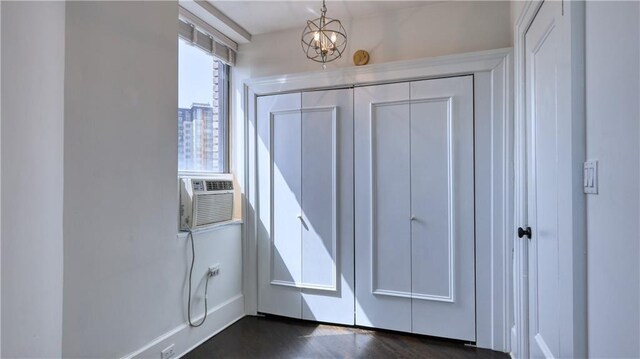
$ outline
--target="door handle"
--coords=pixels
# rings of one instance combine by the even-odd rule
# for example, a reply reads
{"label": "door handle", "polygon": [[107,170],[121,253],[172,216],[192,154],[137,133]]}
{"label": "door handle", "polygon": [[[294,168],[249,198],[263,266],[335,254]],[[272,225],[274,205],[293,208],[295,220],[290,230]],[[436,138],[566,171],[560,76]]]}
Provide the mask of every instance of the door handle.
{"label": "door handle", "polygon": [[532,231],[530,227],[526,227],[526,229],[524,229],[521,227],[519,227],[518,230],[518,237],[520,238],[524,238],[522,237],[527,236],[530,240],[532,237]]}
{"label": "door handle", "polygon": [[302,226],[307,230],[309,230],[309,229],[302,215],[298,215],[297,217],[301,222]]}

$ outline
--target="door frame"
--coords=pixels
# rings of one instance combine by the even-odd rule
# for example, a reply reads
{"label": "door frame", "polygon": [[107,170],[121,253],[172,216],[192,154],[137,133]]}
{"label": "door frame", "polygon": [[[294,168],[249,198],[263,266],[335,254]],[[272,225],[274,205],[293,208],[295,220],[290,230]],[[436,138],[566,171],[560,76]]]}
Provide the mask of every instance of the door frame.
{"label": "door frame", "polygon": [[243,290],[246,315],[257,315],[257,217],[259,206],[257,191],[256,152],[258,144],[256,129],[256,105],[258,96],[303,91],[348,88],[366,85],[429,79],[465,75],[474,75],[474,109],[476,230],[476,346],[506,352],[510,352],[510,340],[509,329],[512,323],[511,264],[513,226],[513,164],[512,79],[511,48],[478,52],[323,71],[255,78],[244,81],[242,108],[243,112],[244,158],[243,209],[244,230],[243,237]]}
{"label": "door frame", "polygon": [[[560,333],[562,337],[561,355],[568,357],[586,357],[587,353],[586,228],[586,204],[582,187],[582,167],[586,154],[586,130],[584,85],[585,81],[585,59],[584,55],[585,33],[585,4],[580,1],[563,1],[562,30],[564,42],[572,45],[563,49],[561,60],[569,68],[567,81],[571,95],[571,102],[566,106],[571,128],[571,138],[565,138],[571,150],[568,156],[571,164],[564,188],[570,190],[573,222],[570,229],[569,242],[564,245],[563,253],[570,253],[570,257],[561,267],[561,285],[566,291],[562,293]],[[514,172],[515,176],[514,203],[515,225],[512,236],[514,240],[513,295],[514,321],[511,331],[512,355],[516,357],[528,357],[530,352],[529,339],[528,266],[528,240],[516,238],[515,227],[527,225],[527,175],[526,92],[525,36],[544,0],[527,0],[516,21],[514,31]]]}

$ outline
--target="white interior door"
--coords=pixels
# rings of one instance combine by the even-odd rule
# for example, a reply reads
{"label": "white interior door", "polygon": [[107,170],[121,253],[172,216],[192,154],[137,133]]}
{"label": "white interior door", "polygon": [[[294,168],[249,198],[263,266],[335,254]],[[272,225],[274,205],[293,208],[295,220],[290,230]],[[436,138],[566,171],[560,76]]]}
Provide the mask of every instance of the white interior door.
{"label": "white interior door", "polygon": [[356,88],[355,99],[356,254],[356,323],[360,325],[475,341],[475,270],[473,150],[473,80],[471,76]]}
{"label": "white interior door", "polygon": [[353,218],[353,90],[346,89],[259,97],[257,106],[258,136],[258,184],[260,228],[258,238],[258,312],[313,320],[347,324],[354,324]]}
{"label": "white interior door", "polygon": [[299,93],[259,97],[257,103],[258,126],[257,151],[257,161],[259,200],[258,257],[258,311],[297,318],[301,317],[301,298],[298,286],[302,282],[301,245],[302,216],[301,201],[302,190],[301,185],[301,97]]}
{"label": "white interior door", "polygon": [[559,89],[560,54],[562,41],[559,19],[562,10],[560,2],[544,1],[525,37],[527,98],[527,118],[528,224],[533,233],[530,239],[529,254],[529,343],[531,357],[560,357],[560,302],[559,243],[560,239],[559,232],[559,193],[558,189],[559,175],[558,161],[560,156],[558,104],[561,100]]}
{"label": "white interior door", "polygon": [[412,332],[417,333],[471,341],[475,341],[475,251],[474,219],[473,80],[471,76],[411,82],[411,211],[412,319]]}

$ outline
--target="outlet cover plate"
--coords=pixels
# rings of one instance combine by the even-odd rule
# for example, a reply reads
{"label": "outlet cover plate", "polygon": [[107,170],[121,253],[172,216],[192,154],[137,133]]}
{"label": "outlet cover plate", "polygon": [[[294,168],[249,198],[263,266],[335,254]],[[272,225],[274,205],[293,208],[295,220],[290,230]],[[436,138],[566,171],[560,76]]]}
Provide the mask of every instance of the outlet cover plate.
{"label": "outlet cover plate", "polygon": [[175,357],[175,344],[171,344],[171,345],[161,351],[161,359],[170,359],[174,357]]}

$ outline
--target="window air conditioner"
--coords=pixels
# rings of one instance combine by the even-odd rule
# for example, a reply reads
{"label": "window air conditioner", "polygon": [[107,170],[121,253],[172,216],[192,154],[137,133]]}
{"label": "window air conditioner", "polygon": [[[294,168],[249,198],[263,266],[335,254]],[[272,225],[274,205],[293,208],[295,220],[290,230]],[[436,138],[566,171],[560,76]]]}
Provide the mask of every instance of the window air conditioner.
{"label": "window air conditioner", "polygon": [[233,215],[233,183],[229,180],[220,180],[196,178],[180,178],[180,230],[192,230],[220,222],[231,220]]}

